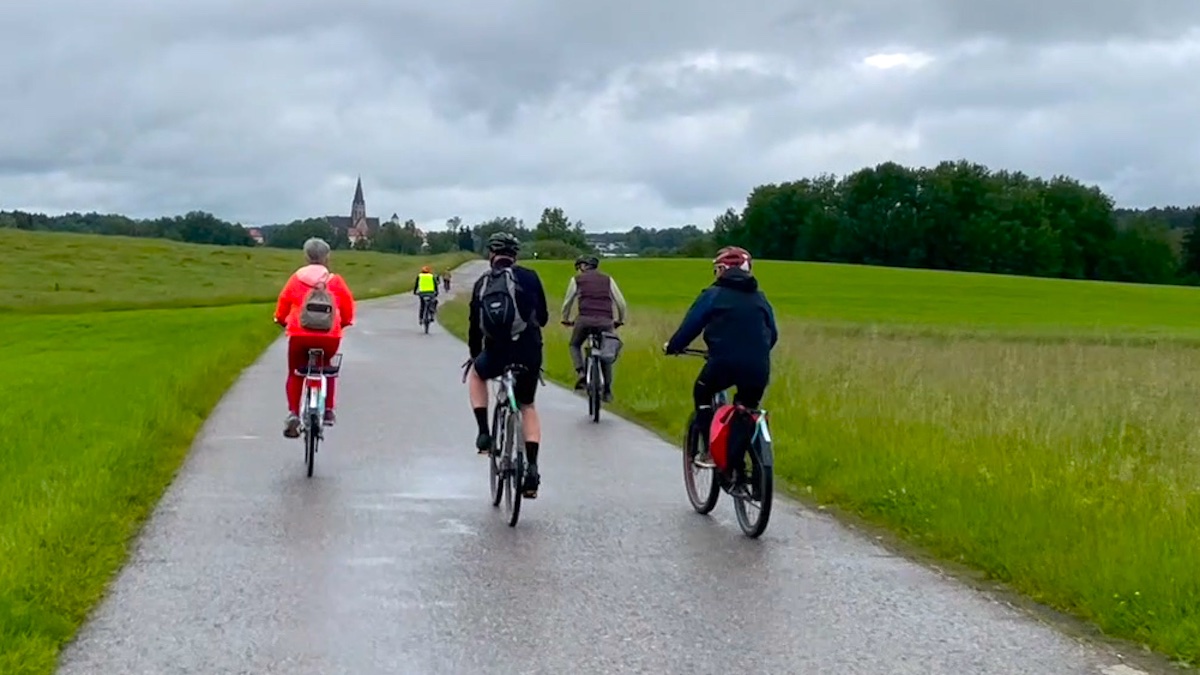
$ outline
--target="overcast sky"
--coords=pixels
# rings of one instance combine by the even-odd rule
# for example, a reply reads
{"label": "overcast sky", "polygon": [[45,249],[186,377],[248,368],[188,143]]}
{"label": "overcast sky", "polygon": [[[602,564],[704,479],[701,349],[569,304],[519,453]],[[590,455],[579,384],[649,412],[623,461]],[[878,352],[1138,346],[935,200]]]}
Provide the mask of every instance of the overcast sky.
{"label": "overcast sky", "polygon": [[203,209],[250,225],[349,212],[355,177],[362,175],[369,215],[434,223],[458,214],[469,224],[498,214],[536,220],[543,206],[557,205],[592,229],[709,224],[728,205],[740,209],[753,186],[829,172],[842,174],[887,160],[918,166],[956,157],[1045,176],[1063,173],[1098,184],[1126,206],[1200,203],[1200,0],[755,0],[743,3],[726,0],[423,0],[11,0],[0,3],[3,48],[0,69],[0,207],[52,212],[97,210],[146,217]]}

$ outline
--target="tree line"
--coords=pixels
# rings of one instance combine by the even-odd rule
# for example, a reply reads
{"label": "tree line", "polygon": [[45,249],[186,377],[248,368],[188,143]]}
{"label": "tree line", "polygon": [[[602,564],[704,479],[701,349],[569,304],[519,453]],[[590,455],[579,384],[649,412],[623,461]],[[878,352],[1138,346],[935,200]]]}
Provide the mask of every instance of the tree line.
{"label": "tree line", "polygon": [[[760,258],[830,262],[1149,283],[1191,283],[1200,279],[1200,236],[1195,235],[1200,216],[1199,209],[1115,210],[1113,200],[1098,188],[1061,175],[1046,180],[1011,171],[993,171],[977,163],[942,162],[931,168],[909,168],[890,162],[862,169],[840,178],[827,174],[785,183],[761,185],[752,190],[741,213],[729,209],[713,221],[713,245],[741,245]],[[1175,231],[1186,222],[1186,233],[1181,238]]]}
{"label": "tree line", "polygon": [[160,238],[193,243],[234,246],[254,246],[256,242],[246,229],[238,224],[226,222],[206,212],[194,211],[181,216],[163,217],[152,219],[133,219],[122,215],[91,213],[82,214],[74,212],[56,216],[18,211],[0,211],[0,228],[7,228],[155,238]]}
{"label": "tree line", "polygon": [[[488,235],[501,230],[512,232],[524,242],[523,254],[534,258],[571,258],[585,252],[614,255],[709,257],[722,245],[740,244],[759,258],[831,262],[1151,283],[1200,283],[1200,206],[1120,210],[1100,189],[1061,175],[1047,180],[1011,171],[993,171],[979,164],[960,161],[913,169],[889,161],[839,178],[831,174],[753,188],[740,212],[731,208],[716,217],[708,232],[693,224],[659,229],[636,226],[625,232],[586,233],[583,222],[569,219],[561,207],[545,207],[537,223],[528,226],[519,217],[499,216],[468,226],[458,216],[447,220],[443,229],[421,232],[414,221],[384,222],[359,248],[416,255],[469,249],[482,254]],[[73,213],[57,216],[10,211],[0,213],[0,227],[165,238],[194,243],[249,246],[256,244],[246,228],[197,210],[181,216],[139,220],[113,214]],[[309,236],[323,237],[336,249],[352,248],[346,232],[333,227],[324,217],[259,227],[268,246],[297,250]]]}

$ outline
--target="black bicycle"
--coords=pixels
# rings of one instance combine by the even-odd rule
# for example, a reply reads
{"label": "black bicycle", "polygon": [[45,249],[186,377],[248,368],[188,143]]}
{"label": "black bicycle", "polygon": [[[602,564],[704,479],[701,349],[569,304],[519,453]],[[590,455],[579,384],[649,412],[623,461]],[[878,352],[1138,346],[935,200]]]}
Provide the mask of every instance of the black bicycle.
{"label": "black bicycle", "polygon": [[[689,416],[684,439],[682,456],[685,488],[692,506],[699,513],[708,515],[715,507],[722,490],[734,500],[734,508],[738,523],[744,534],[755,539],[766,530],[773,502],[773,453],[766,409],[749,409],[739,404],[730,405],[725,390],[714,394],[712,405],[714,418],[728,422],[729,434],[725,457],[712,456],[714,466],[708,467],[697,464],[701,444],[709,435],[697,427],[695,410]],[[708,357],[707,350],[684,349],[683,354]],[[698,480],[706,474],[710,480],[707,489],[698,488]]]}
{"label": "black bicycle", "polygon": [[[589,329],[583,346],[584,354],[584,367],[585,387],[588,403],[588,414],[594,423],[599,422],[605,384],[600,359],[603,337],[601,329]],[[562,325],[570,327],[574,325],[574,321],[564,321]]]}
{"label": "black bicycle", "polygon": [[437,297],[428,297],[425,302],[422,314],[422,323],[425,333],[428,334],[430,325],[435,320],[437,305]]}

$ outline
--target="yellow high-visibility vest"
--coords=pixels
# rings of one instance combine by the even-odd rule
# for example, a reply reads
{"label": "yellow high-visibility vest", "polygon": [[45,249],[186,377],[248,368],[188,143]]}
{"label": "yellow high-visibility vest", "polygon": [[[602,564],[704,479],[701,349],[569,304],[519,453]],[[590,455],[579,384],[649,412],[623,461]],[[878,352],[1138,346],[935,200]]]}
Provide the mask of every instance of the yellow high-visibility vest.
{"label": "yellow high-visibility vest", "polygon": [[418,279],[418,292],[434,292],[436,289],[436,282],[433,273],[420,273]]}

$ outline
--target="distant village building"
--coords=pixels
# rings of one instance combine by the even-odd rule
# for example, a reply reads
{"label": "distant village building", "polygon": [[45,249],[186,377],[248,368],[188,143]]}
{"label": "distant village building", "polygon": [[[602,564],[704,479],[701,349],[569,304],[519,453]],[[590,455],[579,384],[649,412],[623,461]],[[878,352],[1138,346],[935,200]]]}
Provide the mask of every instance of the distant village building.
{"label": "distant village building", "polygon": [[252,239],[256,242],[256,245],[265,245],[265,239],[263,234],[261,230],[257,228],[249,228],[248,233]]}
{"label": "distant village building", "polygon": [[363,240],[369,242],[371,237],[379,228],[379,218],[367,218],[361,178],[359,176],[349,217],[341,216],[326,216],[327,221],[335,232],[345,232],[352,246]]}

